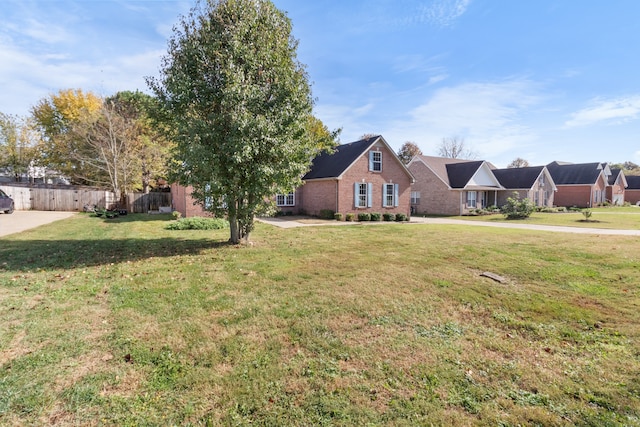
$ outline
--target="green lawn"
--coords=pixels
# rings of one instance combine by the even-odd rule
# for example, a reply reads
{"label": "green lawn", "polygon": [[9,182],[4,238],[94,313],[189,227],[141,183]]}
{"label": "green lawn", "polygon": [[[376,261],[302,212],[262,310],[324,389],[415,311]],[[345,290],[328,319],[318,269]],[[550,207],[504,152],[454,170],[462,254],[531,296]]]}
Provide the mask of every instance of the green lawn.
{"label": "green lawn", "polygon": [[537,212],[532,214],[530,218],[523,220],[507,220],[502,214],[495,214],[483,216],[467,216],[451,217],[454,218],[475,221],[484,221],[535,224],[565,226],[595,228],[618,229],[628,229],[635,230],[640,229],[640,207],[608,207],[604,208],[591,208],[592,215],[589,221],[585,221],[584,215],[580,212],[550,213],[543,213]]}
{"label": "green lawn", "polygon": [[[504,425],[640,425],[640,251],[637,237],[606,237],[477,227],[392,224],[352,227],[313,227],[283,230],[259,223],[250,247],[227,246],[228,231],[168,231],[166,216],[129,215],[111,221],[82,215],[0,240],[0,425]],[[479,275],[487,270],[507,278],[503,284]]]}

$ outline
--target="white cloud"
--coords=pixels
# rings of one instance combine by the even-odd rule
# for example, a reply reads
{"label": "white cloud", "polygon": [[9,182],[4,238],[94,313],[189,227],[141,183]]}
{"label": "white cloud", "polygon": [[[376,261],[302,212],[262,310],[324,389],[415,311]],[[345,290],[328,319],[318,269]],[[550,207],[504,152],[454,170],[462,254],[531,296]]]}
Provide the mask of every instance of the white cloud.
{"label": "white cloud", "polygon": [[571,115],[572,118],[565,123],[565,127],[569,128],[581,126],[586,126],[601,122],[608,124],[617,124],[624,123],[637,118],[640,113],[640,95],[633,95],[625,97],[609,100],[596,99],[592,101],[590,106],[576,112]]}
{"label": "white cloud", "polygon": [[421,104],[407,113],[406,119],[397,120],[385,133],[390,135],[389,139],[397,143],[408,140],[416,141],[426,154],[435,154],[435,150],[443,137],[458,136],[464,138],[471,148],[482,156],[488,158],[507,151],[515,146],[521,147],[531,142],[535,136],[534,131],[525,124],[522,115],[527,109],[541,101],[534,83],[526,80],[509,80],[504,82],[492,83],[468,83],[457,86],[439,89]]}
{"label": "white cloud", "polygon": [[472,0],[436,0],[427,5],[423,6],[420,12],[420,20],[426,21],[442,27],[446,27],[450,26],[461,16],[465,13]]}

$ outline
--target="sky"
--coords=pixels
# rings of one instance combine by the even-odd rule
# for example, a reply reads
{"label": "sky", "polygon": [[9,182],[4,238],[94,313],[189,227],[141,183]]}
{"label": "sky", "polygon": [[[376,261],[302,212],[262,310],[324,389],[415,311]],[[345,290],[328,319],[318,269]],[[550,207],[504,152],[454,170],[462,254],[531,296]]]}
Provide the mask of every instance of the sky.
{"label": "sky", "polygon": [[[443,138],[459,138],[480,158],[503,168],[519,156],[533,165],[543,165],[555,160],[575,163],[640,161],[640,34],[637,23],[640,18],[640,2],[635,0],[392,0],[272,0],[293,22],[293,36],[299,40],[298,60],[307,66],[315,100],[315,115],[331,129],[342,128],[341,143],[353,142],[365,134],[381,134],[396,151],[406,140],[416,143],[425,155],[436,155]],[[0,0],[0,112],[26,117],[36,103],[62,89],[83,89],[106,97],[124,89],[150,92],[144,78],[157,75],[174,25],[194,6],[196,0]]]}

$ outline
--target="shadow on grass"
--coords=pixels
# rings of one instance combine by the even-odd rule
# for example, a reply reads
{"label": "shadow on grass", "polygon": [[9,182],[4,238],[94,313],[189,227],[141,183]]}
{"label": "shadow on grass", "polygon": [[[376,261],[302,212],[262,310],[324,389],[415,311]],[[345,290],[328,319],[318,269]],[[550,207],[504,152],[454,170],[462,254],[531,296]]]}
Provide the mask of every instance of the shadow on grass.
{"label": "shadow on grass", "polygon": [[159,239],[121,239],[85,240],[40,240],[18,241],[4,240],[0,249],[0,271],[14,271],[66,269],[88,266],[94,266],[131,261],[133,262],[153,257],[158,258],[198,254],[205,250],[220,248],[230,244],[226,241],[217,241],[210,239],[196,239],[163,238]]}

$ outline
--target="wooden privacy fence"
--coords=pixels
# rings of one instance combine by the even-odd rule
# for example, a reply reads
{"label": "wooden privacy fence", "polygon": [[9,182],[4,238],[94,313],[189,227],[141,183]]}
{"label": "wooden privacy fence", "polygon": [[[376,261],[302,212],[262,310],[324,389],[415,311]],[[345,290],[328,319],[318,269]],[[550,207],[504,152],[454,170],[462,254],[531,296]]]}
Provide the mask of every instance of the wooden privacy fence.
{"label": "wooden privacy fence", "polygon": [[[13,184],[11,185],[0,185],[0,189],[13,198],[16,210],[70,211],[82,211],[85,206],[96,206],[110,209],[118,206],[118,202],[113,192],[98,189],[91,187],[71,186],[35,185]],[[172,206],[171,193],[127,193],[125,197],[125,209],[132,213],[146,213],[152,210],[158,210],[162,206]]]}
{"label": "wooden privacy fence", "polygon": [[126,193],[126,202],[127,210],[132,213],[146,213],[150,211],[159,211],[161,207],[172,207],[172,198],[170,192],[155,192],[151,193]]}

